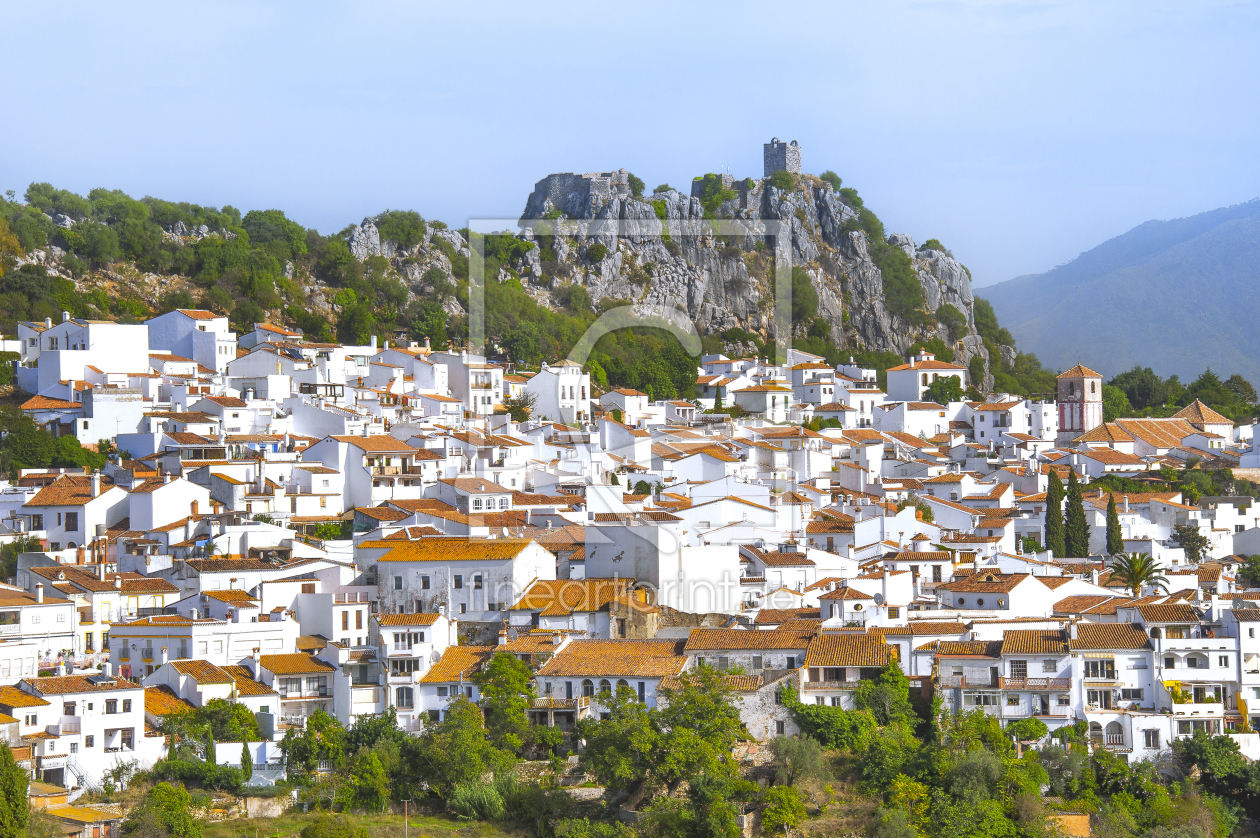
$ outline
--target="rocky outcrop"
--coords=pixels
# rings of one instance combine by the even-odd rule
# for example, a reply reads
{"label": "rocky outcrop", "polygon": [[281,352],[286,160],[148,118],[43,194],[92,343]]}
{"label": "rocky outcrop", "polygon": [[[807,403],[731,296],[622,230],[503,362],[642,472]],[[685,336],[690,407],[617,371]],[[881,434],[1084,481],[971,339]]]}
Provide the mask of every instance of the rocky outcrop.
{"label": "rocky outcrop", "polygon": [[[632,197],[625,169],[607,173],[551,175],[539,181],[527,201],[521,222],[523,237],[541,244],[517,265],[523,282],[542,292],[566,281],[584,284],[594,304],[609,298],[672,308],[685,312],[702,333],[717,334],[737,328],[772,339],[774,257],[789,257],[792,265],[805,271],[819,299],[818,315],[829,323],[832,340],[839,345],[909,355],[917,344],[937,336],[953,347],[955,362],[966,365],[978,355],[986,365],[985,387],[991,385],[987,352],[974,327],[973,296],[968,271],[950,255],[938,250],[918,249],[911,236],[894,232],[887,241],[910,257],[924,292],[924,311],[909,320],[891,312],[886,304],[881,271],[872,260],[865,233],[858,229],[855,212],[828,183],[808,175],[798,176],[796,189],[781,191],[764,181],[722,181],[729,189],[719,206],[707,213],[699,197],[671,190],[645,197]],[[934,314],[943,305],[953,306],[967,318],[967,333],[954,335],[934,322]],[[597,243],[607,248],[605,257],[595,262],[586,257],[590,246]]]}

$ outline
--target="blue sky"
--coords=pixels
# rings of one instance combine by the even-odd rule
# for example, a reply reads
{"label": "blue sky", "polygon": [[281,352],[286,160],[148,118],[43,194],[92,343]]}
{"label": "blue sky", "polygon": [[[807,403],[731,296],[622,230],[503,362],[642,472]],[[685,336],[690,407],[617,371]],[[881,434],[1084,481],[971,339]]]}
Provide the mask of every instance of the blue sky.
{"label": "blue sky", "polygon": [[628,168],[649,183],[683,186],[695,175],[728,167],[735,176],[761,175],[761,144],[776,136],[801,143],[806,171],[836,170],[893,231],[942,239],[972,270],[977,287],[1049,268],[1148,219],[1183,216],[1260,196],[1259,4],[1229,3],[967,2],[763,3],[378,3],[56,4],[3,1],[9,123],[0,134],[0,189],[21,192],[36,179],[83,192],[98,186],[206,204],[279,209],[326,234],[385,208],[407,208],[461,227],[469,217],[517,216],[536,180],[552,172]]}

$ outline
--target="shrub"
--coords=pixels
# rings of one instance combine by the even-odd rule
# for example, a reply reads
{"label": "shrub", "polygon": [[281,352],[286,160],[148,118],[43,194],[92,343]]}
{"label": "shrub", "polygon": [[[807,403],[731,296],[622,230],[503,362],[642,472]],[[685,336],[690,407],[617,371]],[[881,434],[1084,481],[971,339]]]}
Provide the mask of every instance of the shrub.
{"label": "shrub", "polygon": [[592,262],[601,262],[608,256],[608,248],[602,244],[596,243],[589,246],[586,251],[587,258]]}
{"label": "shrub", "polygon": [[944,304],[939,307],[935,313],[938,321],[948,329],[952,341],[957,341],[967,333],[967,319],[964,314],[951,304]]}
{"label": "shrub", "polygon": [[653,194],[657,194],[666,192],[670,191],[674,191],[674,188],[667,183],[662,183],[653,189]]}
{"label": "shrub", "polygon": [[784,191],[790,191],[794,189],[796,185],[796,178],[792,173],[785,170],[780,170],[775,172],[767,179],[767,183],[777,189]]}
{"label": "shrub", "polygon": [[643,180],[631,173],[628,176],[628,183],[631,193],[634,197],[640,197],[643,195],[645,188],[645,184]]}
{"label": "shrub", "polygon": [[301,838],[369,838],[368,829],[356,827],[348,818],[338,815],[323,815],[301,830]]}
{"label": "shrub", "polygon": [[869,241],[869,250],[872,261],[881,271],[886,308],[892,313],[914,323],[919,319],[918,314],[925,304],[925,295],[909,256],[903,250],[881,239]]}
{"label": "shrub", "polygon": [[421,242],[428,231],[424,219],[416,211],[404,211],[388,210],[379,217],[376,225],[382,241],[393,241],[401,249],[408,250]]}
{"label": "shrub", "polygon": [[778,786],[768,789],[765,795],[766,804],[762,818],[763,834],[771,835],[786,831],[798,825],[807,815],[802,795],[796,788],[789,786]]}
{"label": "shrub", "polygon": [[922,250],[933,250],[948,254],[949,252],[941,243],[937,238],[931,238],[922,244],[919,249]]}
{"label": "shrub", "polygon": [[503,817],[505,809],[504,799],[495,786],[479,780],[456,784],[447,800],[448,808],[464,820],[475,820],[484,821],[497,820]]}
{"label": "shrub", "polygon": [[707,214],[715,213],[723,202],[736,198],[737,194],[732,190],[723,188],[721,175],[710,173],[694,179],[700,181],[699,198]]}
{"label": "shrub", "polygon": [[1027,718],[1010,723],[1007,728],[1008,732],[1015,736],[1018,741],[1035,741],[1044,738],[1048,732],[1048,726],[1038,718]]}
{"label": "shrub", "polygon": [[832,185],[833,189],[838,192],[841,188],[842,182],[841,178],[834,171],[828,170],[820,174],[820,179]]}

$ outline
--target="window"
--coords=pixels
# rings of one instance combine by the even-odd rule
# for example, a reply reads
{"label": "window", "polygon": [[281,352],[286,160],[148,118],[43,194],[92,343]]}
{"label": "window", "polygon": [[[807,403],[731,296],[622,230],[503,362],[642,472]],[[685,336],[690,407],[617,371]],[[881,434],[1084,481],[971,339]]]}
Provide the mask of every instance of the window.
{"label": "window", "polygon": [[85,748],[90,748],[94,747],[94,735],[88,735],[84,737],[84,744]]}
{"label": "window", "polygon": [[437,689],[437,693],[438,697],[447,697],[448,692],[448,688],[444,686],[439,686]]}
{"label": "window", "polygon": [[1159,730],[1155,729],[1148,729],[1143,731],[1144,739],[1144,746],[1148,749],[1159,749],[1160,745],[1160,741]]}
{"label": "window", "polygon": [[[315,583],[303,583],[301,587],[301,593],[306,594],[312,594],[316,593],[316,587]],[[396,577],[396,579],[400,579],[400,577]]]}
{"label": "window", "polygon": [[42,530],[44,526],[42,513],[38,515],[32,515],[32,530]]}
{"label": "window", "polygon": [[1220,655],[1218,658],[1218,666],[1223,667],[1229,667],[1229,659],[1228,655]]}
{"label": "window", "polygon": [[105,714],[117,714],[117,700],[111,699],[105,701]]}
{"label": "window", "polygon": [[481,510],[483,505],[481,498],[475,498],[473,501],[473,510]]}
{"label": "window", "polygon": [[467,604],[465,603],[460,603],[460,613],[462,614],[467,613]]}
{"label": "window", "polygon": [[982,706],[998,706],[998,693],[986,692],[984,693],[964,693],[964,705],[977,707]]}
{"label": "window", "polygon": [[430,589],[430,577],[427,575],[421,575],[420,579],[422,584],[420,586],[422,590],[426,590]]}
{"label": "window", "polygon": [[1009,694],[1006,698],[1006,706],[1011,707],[1015,707],[1019,706],[1020,700],[1018,694]]}
{"label": "window", "polygon": [[473,578],[473,586],[474,590],[481,590],[483,587],[483,580],[481,574],[476,574]]}
{"label": "window", "polygon": [[396,690],[396,707],[409,709],[414,707],[414,695],[413,688],[409,687],[398,687]]}
{"label": "window", "polygon": [[776,734],[781,736],[785,734],[785,721],[776,721]]}
{"label": "window", "polygon": [[612,687],[610,682],[606,679],[601,679],[599,686],[599,691],[601,695],[610,695],[612,692]]}
{"label": "window", "polygon": [[131,712],[132,706],[132,699],[123,699],[122,702],[122,712],[127,713]]}
{"label": "window", "polygon": [[356,629],[363,629],[363,612],[361,609],[355,611],[356,623]]}
{"label": "window", "polygon": [[343,610],[341,614],[342,620],[342,630],[349,630],[349,611]]}
{"label": "window", "polygon": [[789,655],[786,659],[786,665],[785,665],[787,669],[796,669],[796,657]]}
{"label": "window", "polygon": [[1017,679],[1023,680],[1027,678],[1027,661],[1023,660],[1012,660],[1010,663],[1010,678]]}
{"label": "window", "polygon": [[763,669],[762,660],[762,656],[758,655],[752,655],[752,661],[751,666],[752,670],[757,671]]}
{"label": "window", "polygon": [[1175,657],[1169,656],[1164,657],[1164,669],[1175,669],[1175,664],[1176,662]]}
{"label": "window", "polygon": [[78,530],[78,512],[68,512],[65,516],[65,530]]}
{"label": "window", "polygon": [[463,579],[462,575],[454,575],[453,578],[454,589],[463,589]]}
{"label": "window", "polygon": [[888,607],[888,617],[891,619],[895,619],[899,618],[899,607]]}
{"label": "window", "polygon": [[1121,688],[1121,700],[1132,701],[1140,701],[1143,696],[1143,688]]}
{"label": "window", "polygon": [[1056,659],[1043,659],[1042,668],[1043,673],[1052,673],[1057,671],[1058,667],[1058,663]]}
{"label": "window", "polygon": [[1098,659],[1085,661],[1085,677],[1090,678],[1115,678],[1115,668],[1114,659]]}
{"label": "window", "polygon": [[595,687],[593,681],[586,679],[582,683],[582,695],[585,697],[594,697]]}
{"label": "window", "polygon": [[1060,706],[1069,706],[1071,702],[1070,695],[1066,694],[1059,694],[1057,698],[1057,704]]}

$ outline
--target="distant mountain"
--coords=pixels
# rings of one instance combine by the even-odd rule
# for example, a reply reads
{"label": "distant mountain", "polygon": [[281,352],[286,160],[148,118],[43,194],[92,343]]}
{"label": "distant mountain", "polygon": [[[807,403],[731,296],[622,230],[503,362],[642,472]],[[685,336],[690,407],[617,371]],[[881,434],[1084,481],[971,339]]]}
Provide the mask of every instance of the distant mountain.
{"label": "distant mountain", "polygon": [[991,302],[1001,324],[1011,331],[1022,351],[1035,353],[1046,368],[1066,369],[1080,361],[1109,377],[1137,364],[1151,367],[1164,377],[1176,372],[1184,381],[1198,376],[1208,365],[1223,378],[1236,372],[1260,384],[1260,330],[1256,320],[1260,307],[1260,199],[1172,221],[1149,221],[1043,274],[1023,276],[976,291]]}

